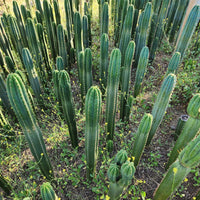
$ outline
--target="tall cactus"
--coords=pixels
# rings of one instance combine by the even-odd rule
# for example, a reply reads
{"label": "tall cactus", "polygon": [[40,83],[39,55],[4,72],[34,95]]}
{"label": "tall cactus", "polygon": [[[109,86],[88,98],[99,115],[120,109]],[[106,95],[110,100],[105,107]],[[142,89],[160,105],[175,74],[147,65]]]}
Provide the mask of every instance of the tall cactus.
{"label": "tall cactus", "polygon": [[58,199],[56,195],[54,190],[53,189],[53,188],[49,182],[47,182],[43,183],[40,187],[40,189],[42,200],[54,200]]}
{"label": "tall cactus", "polygon": [[65,40],[63,27],[60,23],[57,28],[58,45],[59,55],[60,56],[63,58],[64,65],[64,69],[68,69],[68,60],[67,49],[65,45]]}
{"label": "tall cactus", "polygon": [[37,72],[33,64],[33,61],[30,53],[28,49],[26,48],[25,47],[22,51],[23,63],[28,73],[28,76],[31,87],[32,88],[35,95],[38,101],[42,100],[41,99],[41,88],[39,78],[37,74]]}
{"label": "tall cactus", "polygon": [[[41,1],[39,0],[35,0],[36,7],[37,11],[38,9],[43,19],[44,13],[42,8]],[[44,9],[45,9],[45,8],[44,7]]]}
{"label": "tall cactus", "polygon": [[151,128],[153,117],[151,114],[145,114],[143,117],[137,130],[136,137],[136,139],[133,145],[132,154],[132,155],[135,159],[134,158],[134,162],[135,168],[138,165],[143,152],[148,138],[149,133]]}
{"label": "tall cactus", "polygon": [[155,134],[157,129],[162,121],[162,120],[164,116],[172,93],[176,83],[176,76],[173,74],[169,74],[164,80],[161,87],[159,92],[155,103],[153,107],[152,112],[153,120],[152,125],[147,142],[147,145],[149,145],[152,139]]}
{"label": "tall cactus", "polygon": [[183,59],[185,52],[188,46],[194,31],[199,21],[200,17],[200,7],[199,5],[195,5],[191,11],[187,20],[184,28],[179,40],[178,41],[175,50],[175,52],[180,52],[181,54],[181,60]]}
{"label": "tall cactus", "polygon": [[105,32],[101,37],[100,50],[100,70],[101,86],[101,90],[103,95],[105,92],[105,91],[107,84],[108,67],[108,51],[109,41],[108,36]]}
{"label": "tall cactus", "polygon": [[34,112],[33,112],[29,98],[24,85],[21,79],[17,74],[12,73],[8,75],[7,80],[7,90],[9,99],[12,106],[19,121],[21,126],[29,145],[31,151],[43,175],[48,179],[52,179],[54,175],[53,176],[53,172],[52,167],[47,154],[44,142],[41,131],[37,123]]}
{"label": "tall cactus", "polygon": [[156,191],[154,193],[154,200],[161,200],[159,199],[165,200],[176,190],[185,178],[189,173],[189,172],[200,164],[200,136],[198,136],[198,137],[189,143],[182,151],[178,157],[178,159],[172,164],[167,172],[164,177]]}
{"label": "tall cactus", "polygon": [[85,14],[83,17],[82,23],[83,29],[83,44],[84,48],[88,48],[89,46],[89,29],[88,18]]}
{"label": "tall cactus", "polygon": [[111,54],[111,55],[108,72],[107,88],[106,101],[106,119],[107,127],[106,125],[107,140],[113,140],[113,137],[115,129],[115,116],[117,105],[117,98],[119,83],[120,79],[120,75],[121,57],[121,53],[119,49],[114,49]]}
{"label": "tall cactus", "polygon": [[65,120],[67,123],[72,144],[72,145],[74,148],[78,146],[78,141],[76,124],[75,117],[74,105],[73,104],[71,88],[70,79],[68,73],[64,70],[63,70],[59,72],[59,93],[61,101]]}
{"label": "tall cactus", "polygon": [[58,70],[58,71],[65,70],[64,67],[65,69],[63,59],[61,56],[58,56],[56,59],[56,66]]}
{"label": "tall cactus", "polygon": [[61,25],[61,17],[59,5],[58,0],[54,0],[53,2],[55,14],[57,27],[60,23]]}
{"label": "tall cactus", "polygon": [[4,190],[7,195],[9,195],[11,192],[12,188],[8,182],[3,176],[0,172],[0,187]]}
{"label": "tall cactus", "polygon": [[139,94],[141,89],[142,82],[144,78],[146,70],[146,68],[148,64],[149,51],[148,47],[144,46],[140,54],[139,61],[137,67],[135,82],[134,89],[134,95],[135,99]]}
{"label": "tall cactus", "polygon": [[101,35],[104,33],[108,34],[109,20],[109,15],[108,2],[105,2],[103,5],[102,13],[101,18]]}
{"label": "tall cactus", "polygon": [[43,23],[43,22],[41,13],[37,10],[35,11],[37,22],[41,24]]}
{"label": "tall cactus", "polygon": [[124,121],[126,111],[126,106],[129,95],[130,82],[131,78],[131,71],[133,59],[135,49],[135,45],[134,41],[130,41],[126,50],[124,65],[121,71],[121,94],[120,111],[120,118]]}
{"label": "tall cactus", "polygon": [[12,60],[9,56],[5,56],[5,61],[7,66],[7,70],[8,68],[10,72],[14,72],[16,68],[15,63],[14,64]]}
{"label": "tall cactus", "polygon": [[181,55],[179,52],[175,52],[172,57],[169,63],[168,68],[166,74],[167,75],[171,73],[177,74],[177,71],[180,63]]}
{"label": "tall cactus", "polygon": [[200,94],[195,94],[191,100],[190,101],[187,108],[188,115],[190,116],[188,120],[185,124],[182,131],[181,132],[171,153],[167,164],[166,167],[167,170],[171,164],[176,160],[181,150],[197,135],[200,129],[200,117],[199,113],[200,105]]}
{"label": "tall cactus", "polygon": [[87,179],[90,180],[92,179],[91,175],[94,175],[97,160],[98,154],[99,133],[99,125],[101,109],[101,93],[98,87],[96,86],[92,86],[88,91],[86,96],[85,105],[86,120],[85,133],[85,146],[86,152],[87,172]]}

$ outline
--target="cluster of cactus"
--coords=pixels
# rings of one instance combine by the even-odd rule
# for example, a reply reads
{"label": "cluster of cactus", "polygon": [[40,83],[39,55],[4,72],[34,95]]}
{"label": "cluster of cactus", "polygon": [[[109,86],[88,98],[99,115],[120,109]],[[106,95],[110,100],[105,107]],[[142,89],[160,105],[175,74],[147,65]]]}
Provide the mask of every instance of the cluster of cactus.
{"label": "cluster of cactus", "polygon": [[124,150],[120,150],[117,154],[115,158],[114,163],[110,165],[110,166],[107,173],[109,181],[110,181],[109,188],[109,192],[108,194],[111,200],[118,200],[120,197],[123,191],[131,182],[133,178],[135,171],[134,163],[129,161],[128,160],[128,156],[126,151]]}
{"label": "cluster of cactus", "polygon": [[54,175],[53,174],[53,170],[47,154],[46,149],[41,131],[37,123],[36,118],[31,105],[28,95],[23,82],[18,74],[12,73],[8,75],[7,80],[7,91],[10,102],[15,112],[17,118],[22,128],[31,151],[43,175],[48,179],[52,179]]}
{"label": "cluster of cactus", "polygon": [[189,117],[189,118],[185,124],[184,125],[183,129],[180,134],[172,151],[169,158],[168,162],[166,166],[166,169],[168,169],[171,164],[176,160],[181,150],[197,135],[200,129],[200,116],[199,112],[200,106],[200,94],[195,94],[188,104],[187,110]]}
{"label": "cluster of cactus", "polygon": [[43,183],[40,187],[40,191],[42,199],[43,200],[58,200],[58,198],[52,186],[49,182],[47,182]]}
{"label": "cluster of cactus", "polygon": [[86,124],[85,129],[85,149],[86,153],[87,173],[87,180],[91,180],[93,175],[94,175],[96,165],[98,154],[99,133],[99,125],[101,109],[101,93],[98,87],[96,86],[92,86],[88,91],[86,96],[85,105]]}

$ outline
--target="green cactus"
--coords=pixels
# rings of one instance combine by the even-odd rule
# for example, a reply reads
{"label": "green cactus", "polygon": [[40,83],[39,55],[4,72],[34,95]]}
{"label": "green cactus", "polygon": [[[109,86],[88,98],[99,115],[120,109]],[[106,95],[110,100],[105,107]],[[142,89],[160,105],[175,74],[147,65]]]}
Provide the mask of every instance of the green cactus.
{"label": "green cactus", "polygon": [[108,34],[109,20],[109,13],[108,2],[105,2],[103,5],[102,13],[101,18],[101,35],[105,33]]}
{"label": "green cactus", "polygon": [[131,38],[131,32],[133,20],[134,10],[134,8],[131,4],[128,8],[128,9],[124,22],[121,36],[119,46],[119,48],[121,52],[121,63],[123,67],[124,65],[124,63],[126,50]]}
{"label": "green cactus", "polygon": [[108,170],[107,175],[109,180],[114,183],[118,181],[120,177],[120,170],[119,166],[115,163],[113,164],[111,164]]}
{"label": "green cactus", "polygon": [[88,34],[89,42],[89,46],[91,46],[92,42],[91,27],[91,14],[89,8],[89,2],[84,2],[84,14],[87,16],[88,20]]}
{"label": "green cactus", "polygon": [[108,51],[109,41],[108,36],[105,32],[104,35],[103,33],[101,37],[100,50],[100,71],[101,85],[101,89],[103,95],[105,92],[105,90],[107,86],[108,67]]}
{"label": "green cactus", "polygon": [[172,93],[176,83],[176,76],[173,74],[169,74],[164,80],[161,87],[159,92],[155,103],[153,107],[152,112],[153,120],[152,125],[147,142],[147,145],[149,145],[152,139],[155,134],[157,129],[162,121],[162,120],[164,116]]}
{"label": "green cactus", "polygon": [[185,124],[182,131],[178,138],[176,143],[170,155],[168,162],[166,166],[166,169],[168,169],[170,165],[174,162],[183,148],[196,136],[200,129],[200,116],[199,112],[200,106],[200,94],[195,94],[191,100],[190,101],[187,108],[188,115],[190,116],[188,120]]}
{"label": "green cactus", "polygon": [[83,17],[82,23],[83,29],[83,44],[84,48],[88,48],[89,46],[89,31],[88,27],[89,29],[88,22],[88,18],[85,14]]}
{"label": "green cactus", "polygon": [[35,95],[38,101],[42,100],[41,99],[41,89],[39,77],[38,77],[36,69],[35,69],[31,55],[28,49],[26,48],[25,47],[22,51],[23,63],[28,73],[28,76],[31,87],[32,88]]}
{"label": "green cactus", "polygon": [[54,90],[56,97],[57,101],[61,106],[61,101],[59,93],[59,76],[58,78],[59,74],[59,71],[58,70],[54,70],[52,76],[53,76]]}
{"label": "green cactus", "polygon": [[154,200],[160,200],[160,199],[164,200],[168,199],[168,198],[179,186],[192,169],[196,167],[200,164],[200,136],[197,137],[197,138],[192,141],[183,149],[178,157],[178,159],[172,164],[167,172],[164,177],[156,191],[154,193]]}
{"label": "green cactus", "polygon": [[4,190],[7,195],[9,195],[11,192],[12,188],[8,182],[3,176],[0,172],[0,187]]}
{"label": "green cactus", "polygon": [[115,162],[116,164],[121,166],[123,164],[128,160],[128,155],[126,151],[122,149],[122,150],[119,151],[115,157]]}
{"label": "green cactus", "polygon": [[65,45],[65,40],[63,27],[60,23],[57,28],[58,45],[59,55],[60,56],[63,58],[64,69],[67,69],[68,67],[68,60],[67,49]]}
{"label": "green cactus", "polygon": [[141,51],[137,67],[135,82],[134,87],[134,98],[135,98],[139,95],[141,88],[142,82],[144,78],[146,70],[148,63],[149,51],[148,47],[144,46],[146,47],[143,47],[142,51]]}
{"label": "green cactus", "polygon": [[121,167],[121,171],[122,179],[124,183],[124,187],[127,187],[130,183],[132,179],[135,172],[135,170],[134,163],[129,161],[126,161]]}
{"label": "green cactus", "polygon": [[53,2],[55,14],[57,27],[60,23],[61,25],[61,17],[59,5],[58,0],[54,0]]}
{"label": "green cactus", "polygon": [[115,116],[117,104],[117,97],[119,84],[120,78],[120,74],[121,58],[121,54],[119,49],[114,49],[111,54],[111,55],[108,72],[107,88],[106,101],[106,121],[107,125],[106,126],[107,140],[113,140],[113,136],[115,129]]}
{"label": "green cactus", "polygon": [[28,18],[27,10],[25,6],[23,5],[21,5],[20,8],[21,8],[21,12],[23,17],[23,20],[26,24],[26,21]]}
{"label": "green cactus", "polygon": [[85,63],[85,55],[84,51],[80,51],[82,52],[79,52],[78,57],[78,63],[79,79],[81,89],[81,93],[82,103],[84,102],[85,94],[86,96],[85,83],[84,85],[85,81],[85,65],[84,67]]}
{"label": "green cactus", "polygon": [[7,90],[9,99],[12,106],[19,121],[21,126],[29,145],[31,151],[43,175],[48,179],[52,179],[54,175],[53,176],[53,172],[51,164],[47,155],[47,154],[44,142],[41,131],[38,125],[27,93],[24,85],[21,79],[17,74],[12,73],[8,75],[7,80]]}
{"label": "green cactus", "polygon": [[130,41],[126,50],[125,57],[124,66],[122,67],[121,74],[121,94],[120,111],[120,120],[121,118],[123,122],[124,120],[124,119],[126,115],[126,106],[129,95],[129,91],[131,78],[131,71],[133,59],[134,54],[135,50],[135,45],[134,41]]}
{"label": "green cactus", "polygon": [[64,70],[63,70],[58,73],[59,78],[59,93],[61,101],[65,120],[67,123],[72,144],[72,145],[74,148],[78,146],[78,141],[76,124],[75,117],[75,113],[72,96],[70,80],[68,73]]}
{"label": "green cactus", "polygon": [[40,187],[40,191],[42,199],[43,200],[54,200],[58,199],[53,188],[49,182],[47,182],[43,183]]}
{"label": "green cactus", "polygon": [[90,180],[92,179],[91,175],[94,175],[97,160],[98,154],[99,133],[99,125],[101,109],[101,93],[98,87],[96,86],[92,86],[88,91],[86,96],[85,105],[86,120],[85,133],[85,146],[86,152],[87,172],[87,179]]}
{"label": "green cactus", "polygon": [[[43,20],[44,13],[42,8],[41,1],[39,0],[35,0],[36,8],[40,13],[42,17]],[[43,6],[44,8],[44,5]],[[44,9],[45,11],[45,8]]]}
{"label": "green cactus", "polygon": [[9,56],[5,56],[5,60],[7,67],[7,68],[10,72],[14,72],[16,68],[15,66],[15,62],[14,64],[12,60]]}
{"label": "green cactus", "polygon": [[64,70],[64,62],[62,57],[60,56],[58,56],[56,60],[56,66],[58,70],[59,71]]}
{"label": "green cactus", "polygon": [[42,16],[40,12],[38,11],[40,10],[36,10],[35,12],[37,21],[38,23],[42,24],[43,20],[42,22]]}
{"label": "green cactus", "polygon": [[134,143],[132,151],[132,155],[134,158],[134,164],[136,168],[139,163],[139,162],[144,150],[148,137],[152,124],[153,116],[150,114],[145,114],[142,119],[139,126],[136,134],[136,138]]}
{"label": "green cactus", "polygon": [[171,73],[177,74],[177,71],[180,63],[181,55],[179,52],[175,52],[172,57],[169,63],[167,73],[166,71],[166,75],[170,74]]}
{"label": "green cactus", "polygon": [[200,17],[200,7],[199,5],[195,5],[191,11],[189,15],[182,33],[177,43],[175,50],[175,52],[180,52],[181,54],[181,60],[183,59],[185,52],[190,42],[192,36],[199,21]]}

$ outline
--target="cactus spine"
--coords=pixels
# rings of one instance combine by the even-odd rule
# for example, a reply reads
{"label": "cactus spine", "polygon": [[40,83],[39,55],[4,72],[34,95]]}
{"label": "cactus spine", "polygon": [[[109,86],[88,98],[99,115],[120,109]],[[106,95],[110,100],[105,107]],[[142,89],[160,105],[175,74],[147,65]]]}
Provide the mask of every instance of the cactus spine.
{"label": "cactus spine", "polygon": [[200,7],[199,5],[195,5],[191,11],[188,18],[182,33],[179,40],[178,39],[177,45],[175,51],[176,52],[180,52],[181,54],[181,60],[183,59],[185,52],[188,46],[194,31],[199,21],[200,17]]}
{"label": "cactus spine", "polygon": [[7,195],[9,195],[10,194],[12,189],[10,185],[6,179],[5,179],[1,173],[0,174],[0,187],[4,190]]}
{"label": "cactus spine", "polygon": [[40,189],[42,200],[54,200],[58,199],[53,188],[49,182],[45,182],[47,183],[43,183],[40,187]]}
{"label": "cactus spine", "polygon": [[136,135],[136,139],[134,143],[132,151],[132,155],[135,159],[134,158],[134,162],[135,168],[139,163],[140,159],[142,155],[148,138],[149,133],[151,128],[153,117],[151,114],[145,114],[142,119],[138,128]]}
{"label": "cactus spine", "polygon": [[170,74],[171,73],[177,74],[178,67],[180,63],[181,55],[179,52],[175,52],[172,57],[169,63],[168,68],[166,75]]}
{"label": "cactus spine", "polygon": [[62,105],[62,109],[63,107],[65,121],[67,122],[67,123],[72,144],[72,145],[74,148],[78,146],[78,141],[76,124],[75,117],[74,105],[73,104],[71,88],[70,79],[68,73],[64,70],[63,70],[59,72],[59,93]]}
{"label": "cactus spine", "polygon": [[168,106],[169,101],[174,88],[176,83],[176,76],[173,74],[169,74],[164,80],[161,87],[159,92],[155,103],[153,107],[152,112],[153,120],[152,125],[147,142],[147,145],[149,145],[152,139],[156,132],[156,131],[160,124],[163,118],[165,113]]}
{"label": "cactus spine", "polygon": [[99,125],[101,109],[101,93],[98,87],[96,86],[92,86],[88,91],[86,96],[85,107],[86,118],[85,135],[85,144],[86,152],[87,172],[87,179],[91,181],[91,175],[93,175],[95,170],[98,154],[99,133]]}
{"label": "cactus spine", "polygon": [[159,199],[165,200],[174,192],[176,188],[178,188],[181,183],[191,170],[192,169],[196,167],[200,164],[200,136],[198,136],[198,137],[189,143],[182,151],[178,157],[178,158],[170,167],[154,194],[154,200],[161,200]]}
{"label": "cactus spine", "polygon": [[199,113],[200,105],[200,94],[195,94],[191,100],[190,101],[187,108],[188,115],[190,116],[188,120],[185,124],[182,131],[178,138],[176,143],[170,155],[168,162],[166,166],[166,169],[168,169],[171,164],[176,160],[181,150],[196,136],[199,131],[200,127],[200,117]]}
{"label": "cactus spine", "polygon": [[7,80],[7,89],[9,100],[21,125],[27,141],[28,141],[29,146],[32,153],[43,175],[48,179],[52,179],[53,177],[53,172],[51,164],[47,155],[47,154],[44,142],[41,131],[38,125],[27,93],[24,85],[19,75],[12,73],[8,75]]}
{"label": "cactus spine", "polygon": [[109,19],[109,15],[108,2],[105,2],[103,5],[101,20],[101,35],[104,33],[108,34]]}
{"label": "cactus spine", "polygon": [[131,70],[133,59],[135,49],[135,45],[134,41],[130,41],[128,46],[126,50],[124,65],[121,71],[121,94],[122,92],[121,96],[120,111],[120,118],[124,121],[126,111],[126,106],[129,95],[130,80],[131,76]]}
{"label": "cactus spine", "polygon": [[36,97],[40,102],[41,99],[41,91],[40,82],[38,77],[37,72],[33,64],[33,61],[30,53],[28,49],[26,48],[25,47],[22,51],[23,63],[28,73],[28,76],[31,87],[33,90]]}
{"label": "cactus spine", "polygon": [[142,51],[141,51],[139,60],[137,68],[135,81],[134,90],[134,95],[135,99],[139,94],[141,89],[142,82],[144,78],[146,70],[146,68],[148,64],[149,51],[148,47],[144,46],[146,47],[143,47]]}
{"label": "cactus spine", "polygon": [[111,54],[111,55],[108,72],[107,90],[106,103],[106,119],[107,127],[106,125],[107,140],[113,140],[113,136],[115,129],[115,116],[117,104],[117,96],[119,84],[120,76],[121,57],[121,53],[119,49],[114,49]]}
{"label": "cactus spine", "polygon": [[100,52],[100,70],[101,86],[101,90],[104,95],[105,91],[107,84],[108,67],[108,51],[109,41],[108,36],[105,32],[104,35],[103,33],[101,37]]}

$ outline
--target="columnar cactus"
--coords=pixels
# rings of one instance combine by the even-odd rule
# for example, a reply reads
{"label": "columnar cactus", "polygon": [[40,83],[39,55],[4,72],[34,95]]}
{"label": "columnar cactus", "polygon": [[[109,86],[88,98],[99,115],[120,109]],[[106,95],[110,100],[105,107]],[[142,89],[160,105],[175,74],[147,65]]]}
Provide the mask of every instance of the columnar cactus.
{"label": "columnar cactus", "polygon": [[61,101],[65,120],[67,123],[72,144],[72,145],[74,148],[78,146],[78,141],[76,124],[75,117],[75,113],[72,96],[70,80],[68,73],[64,70],[63,70],[58,73],[59,78],[59,93]]}
{"label": "columnar cactus", "polygon": [[126,106],[129,94],[129,90],[131,77],[131,71],[133,59],[135,49],[135,45],[134,41],[130,41],[126,50],[125,57],[124,65],[121,71],[121,94],[120,111],[120,118],[124,121]]}
{"label": "columnar cactus", "polygon": [[59,57],[60,55],[63,59],[64,65],[64,69],[67,69],[68,67],[68,60],[67,49],[65,45],[66,43],[65,44],[65,39],[63,27],[60,23],[57,27],[57,31],[58,45]]}
{"label": "columnar cactus", "polygon": [[167,172],[164,177],[156,191],[155,190],[153,199],[156,200],[160,200],[160,199],[164,200],[168,199],[168,198],[179,186],[192,169],[196,167],[200,164],[200,136],[197,137],[197,138],[192,141],[183,149],[178,157],[178,159],[172,164]]}
{"label": "columnar cactus", "polygon": [[155,134],[157,129],[162,121],[162,120],[164,116],[172,93],[176,83],[176,76],[173,74],[169,74],[164,80],[161,87],[159,92],[155,103],[153,107],[152,112],[153,120],[152,125],[147,142],[147,145],[149,145],[152,139]]}
{"label": "columnar cactus", "polygon": [[180,52],[181,54],[181,60],[183,59],[185,52],[189,44],[191,38],[199,21],[200,17],[200,7],[199,5],[195,5],[191,11],[187,20],[184,29],[183,27],[183,31],[177,43],[176,47],[175,52]]}
{"label": "columnar cactus", "polygon": [[56,59],[56,66],[58,71],[64,70],[64,65],[63,58],[60,56],[59,55]]}
{"label": "columnar cactus", "polygon": [[107,88],[106,101],[106,121],[107,125],[106,126],[107,140],[113,140],[113,136],[115,129],[115,116],[117,104],[117,97],[119,84],[120,78],[120,74],[121,58],[121,54],[119,49],[114,49],[111,54],[111,55],[108,72]]}
{"label": "columnar cactus", "polygon": [[28,16],[26,7],[23,5],[19,6],[21,7],[21,11],[23,18],[23,20],[26,24],[26,20],[27,20],[29,16]]}
{"label": "columnar cactus", "polygon": [[33,61],[30,53],[28,49],[26,48],[25,47],[22,51],[23,63],[28,73],[28,76],[31,87],[32,88],[35,95],[38,101],[39,100],[40,102],[41,98],[41,88],[39,78],[37,74],[37,72],[33,64]]}
{"label": "columnar cactus", "polygon": [[88,33],[89,41],[89,45],[90,47],[92,42],[91,27],[91,14],[89,8],[90,10],[89,6],[90,8],[89,2],[84,2],[84,14],[87,16],[88,20]]}
{"label": "columnar cactus", "polygon": [[56,200],[58,199],[53,188],[49,182],[45,182],[47,183],[43,183],[40,187],[40,191],[42,199],[43,200]]}
{"label": "columnar cactus", "polygon": [[55,14],[57,27],[59,24],[61,24],[61,16],[59,6],[59,4],[57,0],[54,0],[53,2]]}
{"label": "columnar cactus", "polygon": [[200,106],[200,94],[195,94],[191,100],[190,101],[187,108],[188,115],[190,116],[188,120],[185,124],[182,131],[178,138],[176,143],[170,155],[168,162],[166,166],[166,169],[170,168],[169,167],[177,158],[182,149],[196,136],[200,129],[200,116],[199,112]]}
{"label": "columnar cactus", "polygon": [[14,72],[16,68],[15,66],[15,62],[14,64],[12,60],[9,56],[5,56],[5,60],[7,67],[7,68],[10,72]]}
{"label": "columnar cactus", "polygon": [[[41,1],[40,0],[35,0],[36,8],[40,13],[43,19],[44,13],[42,8]],[[45,8],[44,7],[44,9],[45,9]]]}
{"label": "columnar cactus", "polygon": [[179,52],[175,52],[172,57],[169,63],[168,68],[166,75],[170,74],[171,73],[177,74],[177,71],[180,63],[181,55]]}
{"label": "columnar cactus", "polygon": [[0,174],[0,187],[4,190],[7,195],[9,195],[10,194],[12,189],[10,185],[6,179],[5,179],[1,173]]}
{"label": "columnar cactus", "polygon": [[85,133],[85,145],[86,153],[87,173],[87,179],[90,180],[92,179],[91,175],[94,175],[98,154],[99,133],[99,125],[101,109],[101,93],[98,87],[96,86],[92,86],[88,91],[86,96],[85,105],[86,120]]}
{"label": "columnar cactus", "polygon": [[43,175],[48,179],[52,179],[54,175],[53,176],[53,172],[52,167],[47,154],[44,142],[41,131],[38,125],[27,93],[24,85],[21,79],[17,74],[12,73],[8,75],[7,80],[7,90],[9,99],[12,106],[19,121],[28,143],[31,151]]}
{"label": "columnar cactus", "polygon": [[61,102],[59,92],[59,76],[58,78],[59,74],[59,71],[58,70],[54,70],[52,75],[53,79],[54,86],[54,90],[56,97],[58,103],[61,104]]}
{"label": "columnar cactus", "polygon": [[138,128],[136,135],[136,139],[133,145],[132,154],[132,155],[135,159],[134,160],[134,164],[136,168],[139,163],[140,159],[142,155],[148,138],[149,133],[151,128],[153,117],[151,114],[145,114],[142,119]]}
{"label": "columnar cactus", "polygon": [[83,17],[82,23],[83,29],[83,44],[84,48],[88,48],[89,46],[89,29],[88,18],[85,14]]}
{"label": "columnar cactus", "polygon": [[141,51],[137,67],[135,82],[134,89],[134,95],[135,99],[139,94],[141,89],[142,82],[144,78],[146,70],[146,68],[148,64],[149,51],[148,47],[144,46],[146,47],[143,47],[142,51]]}
{"label": "columnar cactus", "polygon": [[37,10],[35,11],[37,22],[41,24],[43,23],[41,12],[40,14],[39,10]]}
{"label": "columnar cactus", "polygon": [[107,84],[108,65],[108,51],[109,41],[108,36],[105,32],[104,35],[103,33],[101,37],[100,50],[100,72],[101,86],[101,90],[104,95],[105,91]]}
{"label": "columnar cactus", "polygon": [[105,33],[108,34],[109,20],[109,15],[108,2],[105,2],[103,5],[101,17],[101,35]]}

